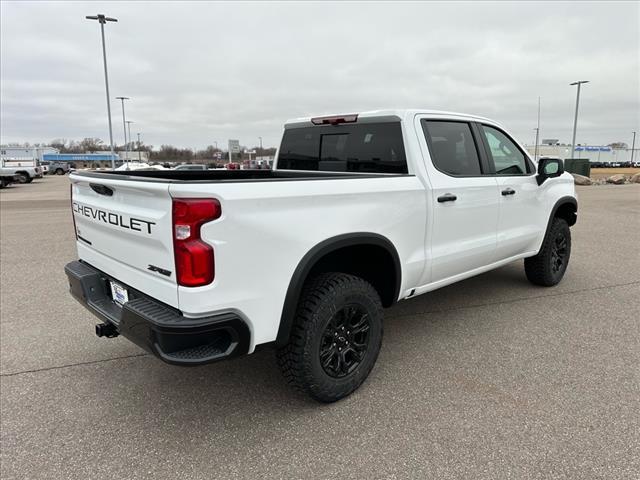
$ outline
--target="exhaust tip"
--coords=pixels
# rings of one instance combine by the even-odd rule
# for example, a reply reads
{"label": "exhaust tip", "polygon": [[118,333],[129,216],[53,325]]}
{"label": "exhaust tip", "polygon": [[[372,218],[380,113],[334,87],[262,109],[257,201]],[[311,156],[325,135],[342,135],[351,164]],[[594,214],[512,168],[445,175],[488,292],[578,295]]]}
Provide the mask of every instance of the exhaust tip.
{"label": "exhaust tip", "polygon": [[113,338],[118,336],[119,334],[117,330],[116,326],[110,323],[95,324],[95,330],[96,336],[100,337]]}

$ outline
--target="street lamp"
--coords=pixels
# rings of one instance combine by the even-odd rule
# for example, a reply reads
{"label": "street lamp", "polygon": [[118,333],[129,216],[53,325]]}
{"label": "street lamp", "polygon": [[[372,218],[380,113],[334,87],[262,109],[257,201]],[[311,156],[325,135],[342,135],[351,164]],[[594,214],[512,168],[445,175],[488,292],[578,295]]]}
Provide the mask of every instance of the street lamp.
{"label": "street lamp", "polygon": [[[126,121],[128,132],[129,143],[131,143],[131,134],[130,127],[131,123],[135,123],[132,121]],[[129,144],[127,144],[127,158],[129,157],[129,153],[128,155],[129,149]]]}
{"label": "street lamp", "polygon": [[577,85],[577,92],[575,112],[573,131],[572,139],[572,143],[571,158],[573,158],[575,149],[576,132],[577,128],[578,111],[580,94],[581,85],[590,82],[582,80],[584,81],[579,81],[571,83],[570,86]]}
{"label": "street lamp", "polygon": [[258,137],[260,142],[260,149],[262,150],[263,148],[262,137],[260,137],[262,136]]}
{"label": "street lamp", "polygon": [[631,161],[633,164],[634,158],[635,140],[636,138],[636,131],[633,131],[633,136],[631,154]]}
{"label": "street lamp", "polygon": [[107,17],[103,14],[99,14],[94,16],[86,16],[86,19],[92,20],[96,20],[100,23],[103,55],[103,59],[105,79],[107,106],[108,115],[109,133],[110,140],[111,160],[112,169],[115,169],[115,155],[113,141],[112,124],[111,120],[110,99],[107,68],[106,51],[105,43],[104,26],[106,22],[117,22],[118,19]]}
{"label": "street lamp", "polygon": [[140,164],[141,162],[141,157],[140,144],[141,146],[140,137],[140,132],[138,132],[137,135],[137,141],[138,157]]}
{"label": "street lamp", "polygon": [[[124,101],[130,99],[129,97],[120,96],[115,98],[121,100],[122,108],[123,127],[124,135],[124,144],[125,152],[128,152],[127,144],[127,136],[126,123],[125,112]],[[128,153],[126,153],[126,158],[128,163]]]}
{"label": "street lamp", "polygon": [[537,122],[537,126],[534,130],[536,131],[535,147],[534,156],[534,160],[537,161],[538,157],[538,145],[539,141],[540,121],[540,95],[538,98],[538,103]]}

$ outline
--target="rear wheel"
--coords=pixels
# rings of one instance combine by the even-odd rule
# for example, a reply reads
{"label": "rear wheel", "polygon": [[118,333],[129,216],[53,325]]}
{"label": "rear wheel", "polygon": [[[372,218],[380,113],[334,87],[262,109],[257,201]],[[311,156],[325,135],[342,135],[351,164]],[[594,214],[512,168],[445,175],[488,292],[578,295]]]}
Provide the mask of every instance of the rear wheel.
{"label": "rear wheel", "polygon": [[55,173],[57,174],[55,175],[64,175],[64,170],[60,168],[56,169]]}
{"label": "rear wheel", "polygon": [[555,217],[546,235],[539,253],[535,257],[526,258],[524,262],[526,275],[529,281],[534,284],[544,286],[553,286],[558,284],[562,279],[568,266],[571,250],[571,236],[570,229],[565,219]]}
{"label": "rear wheel", "polygon": [[295,387],[321,402],[332,402],[348,396],[364,382],[374,365],[380,349],[383,331],[383,312],[379,295],[369,283],[358,277],[342,273],[326,273],[313,278],[305,286],[299,303],[295,321],[288,344],[278,351],[278,362],[287,380]]}

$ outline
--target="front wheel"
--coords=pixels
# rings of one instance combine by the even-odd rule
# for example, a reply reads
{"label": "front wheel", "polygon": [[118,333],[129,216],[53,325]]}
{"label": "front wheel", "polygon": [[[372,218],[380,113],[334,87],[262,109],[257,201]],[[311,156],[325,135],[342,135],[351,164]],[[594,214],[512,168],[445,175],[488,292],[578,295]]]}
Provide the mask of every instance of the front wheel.
{"label": "front wheel", "polygon": [[526,276],[531,283],[542,286],[553,286],[558,284],[562,279],[568,266],[571,250],[571,234],[569,226],[565,219],[555,217],[546,235],[539,253],[535,256],[525,259],[524,263]]}
{"label": "front wheel", "polygon": [[55,173],[57,174],[55,175],[64,175],[64,170],[60,168],[56,169]]}
{"label": "front wheel", "polygon": [[349,395],[363,383],[374,366],[380,349],[383,332],[383,310],[378,293],[369,283],[358,277],[342,273],[324,273],[310,280],[305,286],[302,293],[288,344],[278,351],[278,362],[286,379],[295,387],[321,402],[334,402]]}

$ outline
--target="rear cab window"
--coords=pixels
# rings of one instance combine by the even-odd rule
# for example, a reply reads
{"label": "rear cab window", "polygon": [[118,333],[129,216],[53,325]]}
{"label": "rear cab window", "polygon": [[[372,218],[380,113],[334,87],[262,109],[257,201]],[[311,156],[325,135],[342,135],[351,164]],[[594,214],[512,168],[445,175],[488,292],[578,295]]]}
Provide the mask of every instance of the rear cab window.
{"label": "rear cab window", "polygon": [[442,172],[451,176],[479,176],[483,174],[481,167],[480,159],[470,124],[462,121],[436,120],[422,120],[421,122],[424,134],[428,144],[432,161],[435,167]]}
{"label": "rear cab window", "polygon": [[352,123],[333,125],[320,125],[285,129],[277,161],[277,170],[283,170],[377,173],[388,174],[408,174],[407,163],[400,122],[382,122],[380,123]]}

